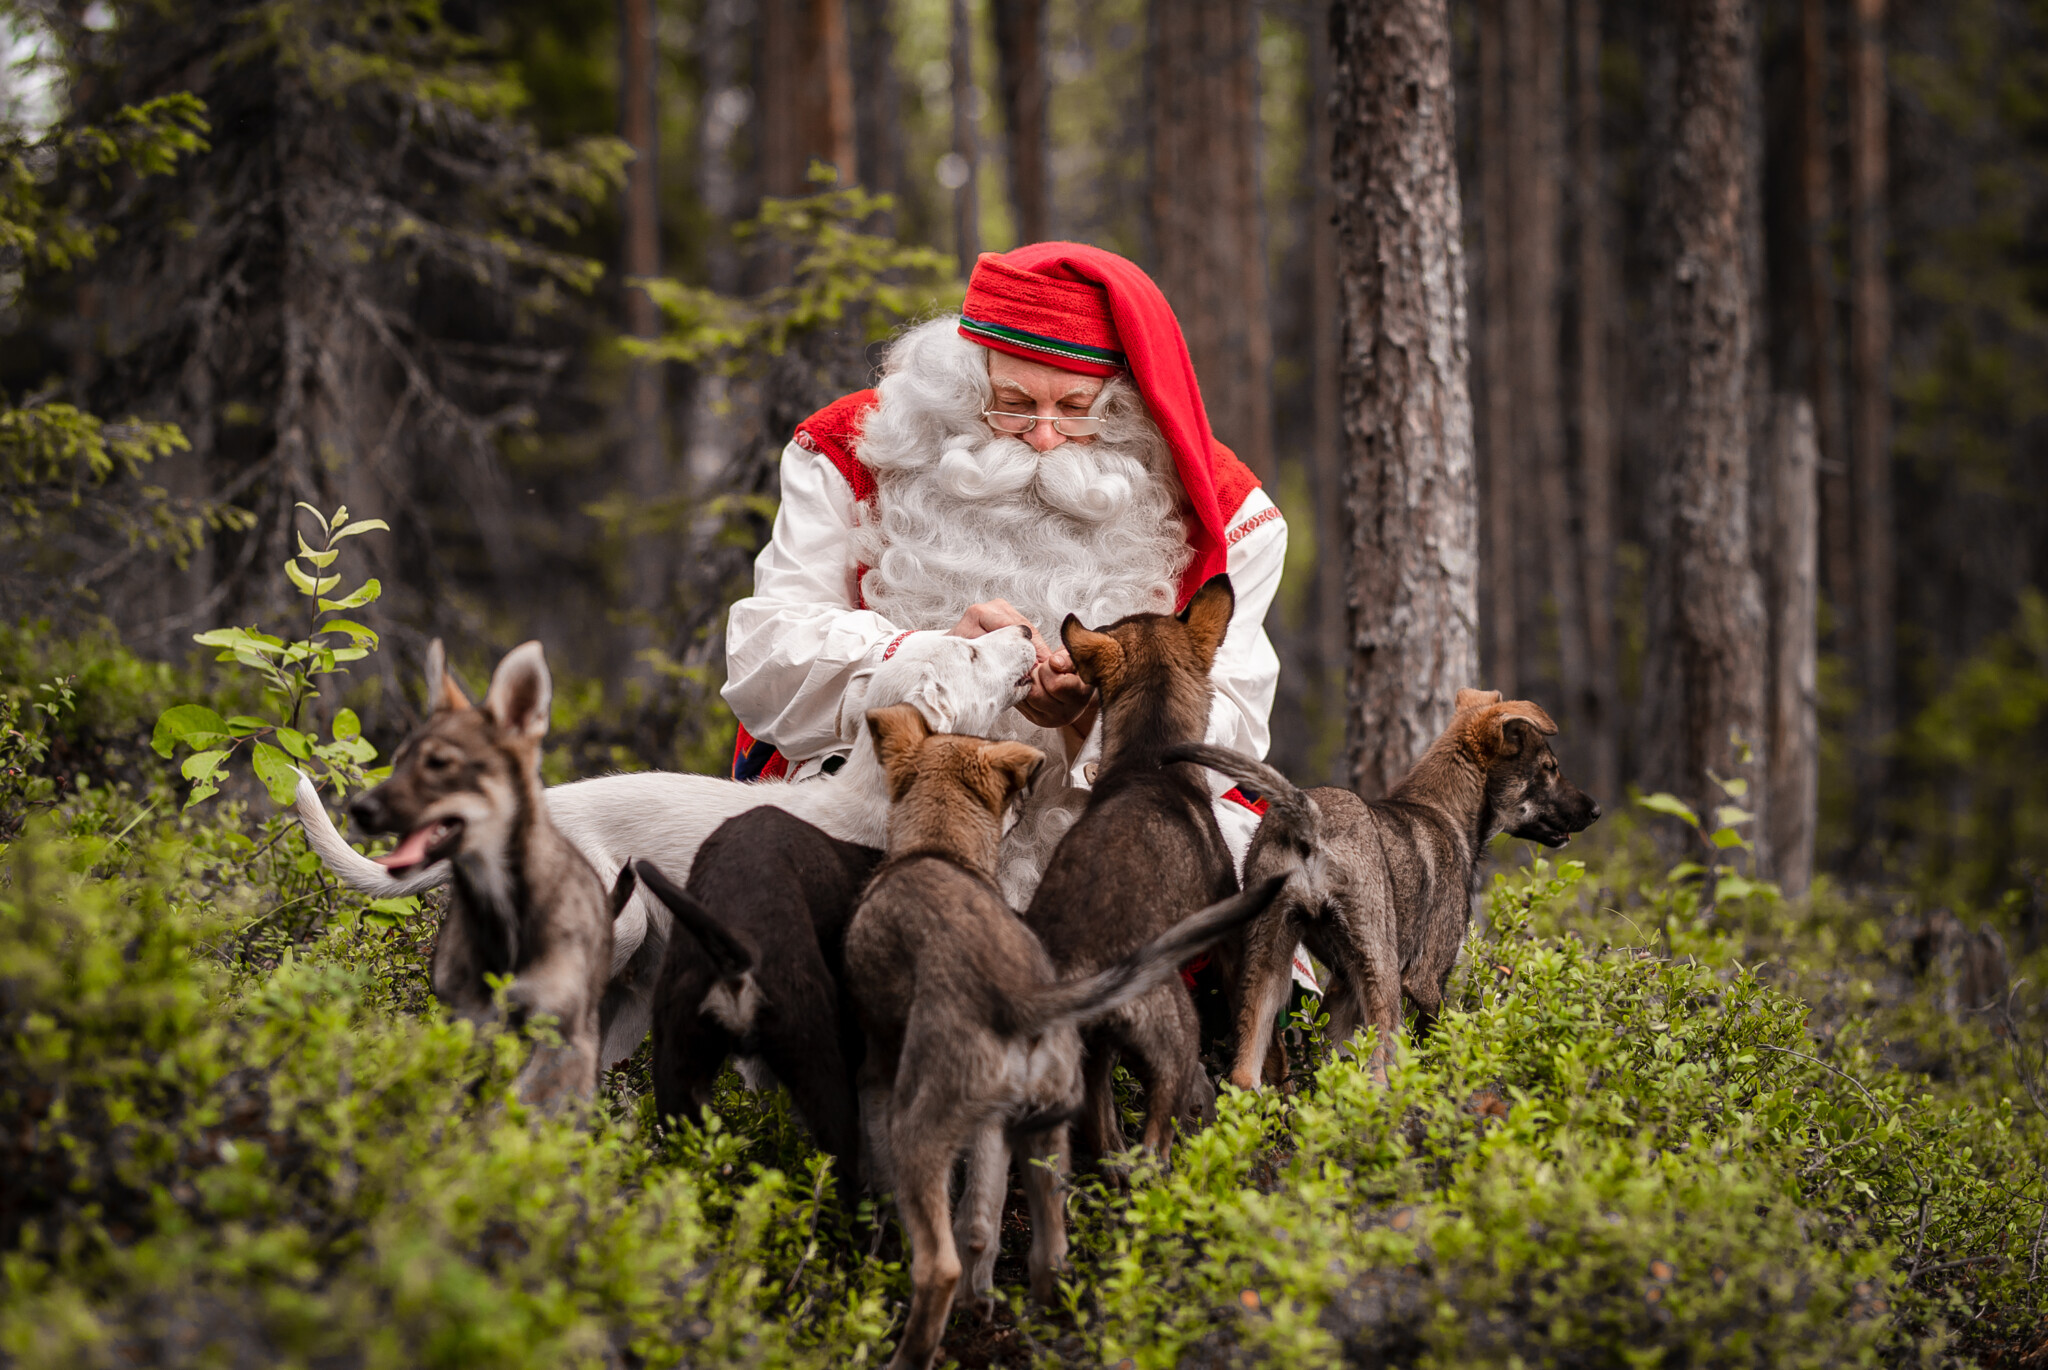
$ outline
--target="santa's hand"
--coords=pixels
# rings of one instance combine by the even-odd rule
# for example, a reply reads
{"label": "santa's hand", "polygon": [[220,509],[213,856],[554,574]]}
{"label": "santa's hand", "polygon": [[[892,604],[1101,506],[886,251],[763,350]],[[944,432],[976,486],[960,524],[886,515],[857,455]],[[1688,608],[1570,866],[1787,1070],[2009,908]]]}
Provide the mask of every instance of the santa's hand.
{"label": "santa's hand", "polygon": [[1005,628],[1022,625],[1030,634],[1039,664],[1044,665],[1051,653],[1035,627],[1025,616],[1004,600],[998,599],[970,606],[948,635],[972,639]]}
{"label": "santa's hand", "polygon": [[1057,671],[1052,664],[1067,654],[1061,652],[1054,654],[1052,661],[1033,668],[1031,692],[1016,707],[1028,720],[1041,727],[1052,729],[1072,726],[1084,730],[1092,724],[1096,690],[1077,674]]}

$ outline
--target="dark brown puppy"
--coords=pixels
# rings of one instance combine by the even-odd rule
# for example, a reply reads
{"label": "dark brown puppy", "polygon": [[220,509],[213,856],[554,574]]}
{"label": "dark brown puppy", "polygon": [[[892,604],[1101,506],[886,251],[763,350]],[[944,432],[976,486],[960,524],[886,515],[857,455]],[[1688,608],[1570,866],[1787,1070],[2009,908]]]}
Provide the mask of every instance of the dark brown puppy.
{"label": "dark brown puppy", "polygon": [[429,718],[397,751],[389,779],[354,800],[349,812],[365,831],[403,833],[399,847],[380,861],[397,875],[445,858],[453,871],[451,900],[435,943],[431,979],[435,996],[466,1017],[484,1017],[494,1011],[486,974],[512,975],[507,1001],[517,1019],[545,1013],[557,1020],[561,1046],[538,1046],[517,1082],[521,1099],[548,1107],[593,1096],[598,1077],[599,1008],[610,966],[612,920],[633,886],[623,877],[611,903],[593,867],[550,823],[539,776],[540,741],[547,731],[551,683],[539,642],[525,643],[501,660],[481,707],[474,709],[448,670],[439,640],[430,646],[427,665]]}
{"label": "dark brown puppy", "polygon": [[860,891],[883,856],[879,850],[835,839],[782,809],[763,806],[726,821],[700,847],[686,889],[678,889],[646,862],[634,862],[641,880],[676,918],[653,996],[653,1078],[657,1105],[662,1115],[689,1115],[710,1102],[712,1085],[729,1057],[738,1053],[761,1061],[786,1089],[817,1144],[835,1159],[844,1184],[858,1177],[859,1118],[853,1073],[861,1058],[861,1037],[845,985],[844,940]]}
{"label": "dark brown puppy", "polygon": [[[1069,616],[1061,631],[1078,673],[1101,693],[1104,753],[1086,809],[1055,849],[1025,916],[1063,976],[1087,974],[1124,957],[1198,908],[1228,897],[1239,885],[1200,772],[1190,767],[1161,768],[1161,756],[1173,744],[1203,741],[1211,710],[1210,670],[1235,606],[1227,575],[1205,583],[1179,615],[1136,614],[1093,632]],[[1082,1146],[1098,1157],[1124,1149],[1110,1078],[1121,1053],[1147,1091],[1144,1144],[1159,1158],[1167,1156],[1176,1122],[1191,1125],[1207,1117],[1214,1095],[1199,1060],[1200,1025],[1188,990],[1176,979],[1159,987],[1088,1033],[1087,1101],[1082,1118]]]}
{"label": "dark brown puppy", "polygon": [[[1065,1122],[1082,1099],[1079,1023],[1124,1005],[1174,973],[1177,966],[1266,907],[1281,881],[1203,910],[1099,974],[1062,983],[1040,943],[1007,906],[992,876],[1004,813],[1043,761],[1040,753],[1024,744],[931,734],[915,708],[900,706],[867,715],[892,787],[887,858],[863,896],[846,940],[847,979],[868,1043],[860,1074],[863,1114],[879,1176],[894,1191],[912,1253],[913,1301],[891,1367],[920,1370],[933,1362],[953,1298],[985,1295],[991,1287],[998,1221],[1012,1151],[1020,1156],[1033,1229],[1029,1267],[1034,1298],[1049,1303],[1066,1240],[1057,1178],[1065,1160]],[[949,1209],[949,1184],[955,1161],[966,1154],[967,1178],[955,1219]]]}
{"label": "dark brown puppy", "polygon": [[1365,802],[1348,790],[1324,787],[1302,792],[1271,768],[1233,751],[1204,745],[1175,747],[1166,754],[1167,762],[1193,762],[1260,789],[1271,805],[1247,857],[1246,880],[1287,876],[1287,891],[1245,934],[1237,985],[1239,1033],[1232,1083],[1255,1089],[1277,1013],[1286,998],[1293,949],[1302,942],[1333,971],[1326,994],[1331,1040],[1343,1044],[1366,1022],[1379,1030],[1368,1067],[1383,1081],[1405,990],[1424,1030],[1433,1022],[1466,931],[1486,843],[1502,831],[1556,848],[1601,816],[1598,804],[1564,777],[1545,738],[1558,730],[1544,710],[1526,701],[1503,702],[1497,691],[1460,690],[1451,724],[1384,801]]}

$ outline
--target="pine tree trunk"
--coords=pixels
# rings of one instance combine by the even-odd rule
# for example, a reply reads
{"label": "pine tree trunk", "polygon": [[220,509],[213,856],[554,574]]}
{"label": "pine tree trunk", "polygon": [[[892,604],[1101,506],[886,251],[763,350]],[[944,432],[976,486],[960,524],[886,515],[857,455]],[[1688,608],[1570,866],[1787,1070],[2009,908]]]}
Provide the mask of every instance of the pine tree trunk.
{"label": "pine tree trunk", "polygon": [[[658,52],[653,0],[619,0],[621,136],[634,152],[627,169],[621,266],[627,278],[659,276],[661,269],[657,188]],[[660,362],[643,360],[629,363],[626,388],[627,445],[625,465],[628,486],[637,500],[648,503],[670,492],[663,428],[663,368]],[[667,593],[667,538],[643,535],[632,539],[627,553],[629,607],[648,617],[634,635],[641,638]],[[653,302],[644,290],[628,286],[624,292],[625,330],[628,337],[652,341],[659,336],[659,319]]]}
{"label": "pine tree trunk", "polygon": [[991,11],[1000,64],[999,81],[1008,154],[1009,185],[1019,242],[1028,244],[1050,238],[1048,97],[1045,0],[992,0]]}
{"label": "pine tree trunk", "polygon": [[761,194],[776,196],[802,195],[813,189],[808,170],[814,159],[835,167],[842,184],[857,180],[852,75],[844,0],[760,0],[756,13],[760,38],[755,73],[755,107],[759,114],[758,143]]}
{"label": "pine tree trunk", "polygon": [[1561,234],[1561,191],[1564,181],[1563,0],[1509,0],[1506,18],[1510,274],[1513,417],[1513,470],[1526,552],[1517,567],[1535,592],[1521,597],[1524,690],[1545,681],[1548,706],[1567,724],[1575,723],[1585,687],[1585,647],[1578,562],[1571,533],[1575,520],[1566,475],[1559,351],[1562,332],[1558,298]]}
{"label": "pine tree trunk", "polygon": [[1511,241],[1509,199],[1509,149],[1505,36],[1507,0],[1480,0],[1478,7],[1480,130],[1478,149],[1483,240],[1480,363],[1485,409],[1482,463],[1486,533],[1483,556],[1487,630],[1484,661],[1484,685],[1512,697],[1519,692],[1519,587],[1512,450],[1514,419],[1511,334]]}
{"label": "pine tree trunk", "polygon": [[1865,843],[1877,838],[1877,797],[1883,792],[1885,770],[1880,744],[1895,726],[1892,626],[1893,575],[1890,482],[1890,301],[1886,265],[1887,102],[1885,72],[1885,0],[1853,0],[1849,78],[1850,170],[1849,240],[1850,256],[1849,372],[1851,392],[1849,462],[1853,496],[1859,674],[1864,701],[1858,732],[1860,737],[1858,830]]}
{"label": "pine tree trunk", "polygon": [[1583,783],[1598,797],[1619,794],[1619,691],[1614,627],[1615,509],[1612,402],[1608,356],[1614,288],[1602,146],[1600,5],[1597,0],[1573,0],[1574,91],[1573,190],[1577,237],[1576,381],[1574,399],[1578,439],[1579,553],[1583,587],[1582,612],[1586,650],[1586,682],[1573,718],[1584,734],[1567,744],[1582,764]]}
{"label": "pine tree trunk", "polygon": [[950,31],[952,150],[962,179],[955,189],[954,214],[955,247],[962,279],[970,274],[980,251],[979,216],[978,152],[971,109],[975,88],[973,69],[973,22],[969,0],[952,0],[950,11]]}
{"label": "pine tree trunk", "polygon": [[1804,235],[1800,287],[1806,385],[1813,404],[1821,465],[1822,587],[1843,627],[1848,627],[1856,611],[1851,504],[1845,447],[1834,288],[1832,171],[1827,110],[1828,66],[1827,0],[1802,0],[1800,39],[1800,214]]}
{"label": "pine tree trunk", "polygon": [[1258,124],[1255,15],[1251,0],[1152,0],[1149,56],[1152,136],[1148,209],[1156,279],[1181,320],[1213,430],[1270,486],[1274,479],[1270,375],[1273,347],[1268,313],[1261,186],[1257,155]]}
{"label": "pine tree trunk", "polygon": [[[896,59],[896,44],[890,16],[891,0],[844,0],[848,8],[849,44],[852,69],[860,75],[854,87],[855,156],[863,185],[878,194],[897,195],[903,187],[902,97]],[[882,231],[893,232],[893,221],[881,226]]]}
{"label": "pine tree trunk", "polygon": [[[1750,472],[1755,241],[1760,232],[1760,160],[1753,114],[1758,107],[1755,16],[1746,0],[1675,0],[1666,18],[1675,86],[1649,150],[1652,172],[1648,229],[1653,263],[1650,303],[1658,448],[1644,456],[1656,463],[1648,517],[1650,563],[1645,768],[1649,784],[1708,808],[1724,797],[1711,776],[1745,780],[1750,809],[1768,806],[1762,782],[1767,766],[1745,763],[1745,748],[1766,761],[1766,624],[1751,549]],[[1767,814],[1755,833],[1768,834]]]}
{"label": "pine tree trunk", "polygon": [[1447,0],[1338,0],[1332,15],[1336,94],[1333,106],[1343,333],[1349,655],[1347,741],[1352,784],[1368,796],[1384,793],[1449,721],[1456,690],[1475,683],[1477,546],[1471,410],[1466,384],[1465,303]]}
{"label": "pine tree trunk", "polygon": [[1768,796],[1773,873],[1787,895],[1805,894],[1812,880],[1818,793],[1818,738],[1817,707],[1818,447],[1812,406],[1804,396],[1779,395],[1776,400],[1771,441],[1768,615],[1770,634]]}
{"label": "pine tree trunk", "polygon": [[1318,12],[1311,21],[1311,93],[1309,171],[1315,189],[1310,221],[1314,473],[1318,636],[1316,697],[1323,701],[1326,718],[1335,706],[1347,661],[1343,502],[1346,464],[1341,416],[1341,333],[1336,194],[1332,177],[1334,66],[1327,13]]}

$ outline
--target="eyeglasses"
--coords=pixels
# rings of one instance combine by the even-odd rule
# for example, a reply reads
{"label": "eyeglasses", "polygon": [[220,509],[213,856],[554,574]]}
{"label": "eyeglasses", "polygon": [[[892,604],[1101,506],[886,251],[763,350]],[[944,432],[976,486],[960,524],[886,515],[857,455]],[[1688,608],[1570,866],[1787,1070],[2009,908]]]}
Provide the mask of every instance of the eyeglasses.
{"label": "eyeglasses", "polygon": [[1003,411],[984,411],[983,416],[993,428],[1006,434],[1023,436],[1031,433],[1041,421],[1049,423],[1055,433],[1068,438],[1091,437],[1100,434],[1105,420],[1095,417],[1076,417],[1010,413]]}

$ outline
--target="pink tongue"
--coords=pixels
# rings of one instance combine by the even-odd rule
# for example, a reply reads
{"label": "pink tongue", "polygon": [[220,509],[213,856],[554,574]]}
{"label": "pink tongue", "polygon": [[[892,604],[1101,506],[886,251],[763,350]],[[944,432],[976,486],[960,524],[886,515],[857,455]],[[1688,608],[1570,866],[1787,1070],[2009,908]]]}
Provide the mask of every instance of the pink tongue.
{"label": "pink tongue", "polygon": [[409,868],[421,864],[426,858],[427,850],[432,840],[440,835],[443,830],[443,824],[437,821],[418,828],[409,833],[395,850],[385,856],[374,858],[378,864],[388,869],[397,870]]}

